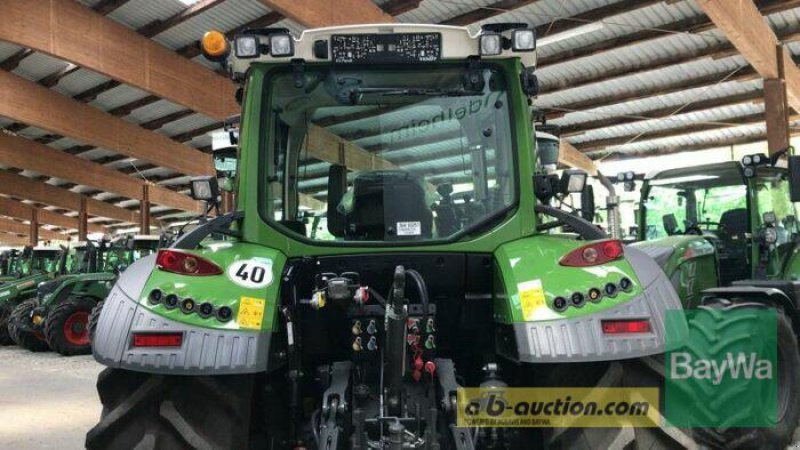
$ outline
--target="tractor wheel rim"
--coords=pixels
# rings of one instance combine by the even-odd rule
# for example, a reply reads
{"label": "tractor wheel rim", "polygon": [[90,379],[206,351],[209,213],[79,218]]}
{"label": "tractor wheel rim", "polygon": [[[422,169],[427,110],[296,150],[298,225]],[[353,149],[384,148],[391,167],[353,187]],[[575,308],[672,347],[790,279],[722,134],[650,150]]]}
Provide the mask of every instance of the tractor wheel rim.
{"label": "tractor wheel rim", "polygon": [[88,328],[89,312],[75,312],[66,319],[63,326],[63,332],[66,340],[72,345],[79,346],[88,345],[90,342]]}

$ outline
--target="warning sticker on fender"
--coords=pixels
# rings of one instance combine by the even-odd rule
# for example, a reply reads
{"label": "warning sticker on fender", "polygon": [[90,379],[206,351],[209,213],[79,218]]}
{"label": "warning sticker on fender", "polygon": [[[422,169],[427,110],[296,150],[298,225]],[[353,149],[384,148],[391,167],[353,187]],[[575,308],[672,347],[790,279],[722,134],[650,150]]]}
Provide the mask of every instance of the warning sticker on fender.
{"label": "warning sticker on fender", "polygon": [[543,286],[541,280],[537,279],[521,283],[518,283],[518,288],[520,303],[525,321],[526,320],[532,320],[535,312],[538,309],[545,306],[545,298]]}
{"label": "warning sticker on fender", "polygon": [[421,235],[421,221],[410,221],[408,222],[397,222],[397,236],[417,236]]}
{"label": "warning sticker on fender", "polygon": [[257,329],[261,329],[264,314],[265,300],[251,297],[241,297],[237,319],[240,328]]}

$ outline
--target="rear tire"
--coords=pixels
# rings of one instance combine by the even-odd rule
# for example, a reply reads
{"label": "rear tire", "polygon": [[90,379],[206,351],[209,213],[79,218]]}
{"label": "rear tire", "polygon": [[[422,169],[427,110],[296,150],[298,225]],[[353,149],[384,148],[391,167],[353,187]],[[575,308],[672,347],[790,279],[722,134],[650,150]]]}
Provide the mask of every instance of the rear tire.
{"label": "rear tire", "polygon": [[[713,350],[716,359],[727,352],[741,349],[744,341],[747,349],[768,345],[777,345],[777,367],[774,375],[778,383],[777,394],[778,417],[774,427],[758,428],[694,428],[694,434],[697,441],[711,448],[739,449],[756,448],[787,448],[792,439],[800,414],[800,355],[797,338],[793,330],[791,322],[781,309],[776,309],[777,317],[776,342],[759,342],[758,336],[752,332],[759,324],[753,321],[735,320],[726,320],[724,313],[734,309],[749,308],[763,310],[763,306],[750,303],[732,303],[722,300],[698,307],[698,312],[689,323],[690,337],[686,350],[695,358],[706,357]],[[750,380],[740,379],[736,386],[729,389],[730,395],[723,392],[712,402],[694,402],[697,417],[730,417],[732,412],[742,410],[735,400],[737,392],[756,390],[755,377]],[[769,414],[760,410],[763,405],[752,403],[753,414]]]}
{"label": "rear tire", "polygon": [[14,308],[9,318],[8,330],[12,340],[19,346],[34,352],[39,352],[48,351],[49,347],[46,341],[43,333],[38,333],[26,330],[30,325],[30,313],[37,306],[35,298],[26,300],[22,302]]}
{"label": "rear tire", "polygon": [[[544,429],[544,443],[546,448],[557,449],[573,449],[618,448],[647,450],[686,449],[686,442],[691,442],[691,438],[679,431],[663,429],[658,427],[646,428],[574,428]],[[655,372],[651,371],[641,359],[608,362],[560,364],[550,375],[550,387],[583,387],[612,388],[659,387],[663,386],[662,378]]]}
{"label": "rear tire", "polygon": [[128,448],[168,449],[185,448],[201,449],[230,448],[244,449],[249,447],[250,424],[255,375],[193,376],[156,375],[119,369],[107,368],[98,377],[97,387],[103,409],[100,422],[86,434],[86,446],[89,450]]}
{"label": "rear tire", "polygon": [[47,342],[52,350],[62,355],[69,356],[91,353],[91,346],[89,326],[89,316],[96,303],[93,299],[85,297],[70,297],[54,307],[47,317],[45,327],[45,334]]}
{"label": "rear tire", "polygon": [[8,330],[8,323],[12,308],[8,302],[3,302],[5,303],[0,304],[0,346],[4,346],[13,345],[13,340],[12,340]]}
{"label": "rear tire", "polygon": [[95,344],[94,343],[94,339],[99,320],[105,301],[101,299],[94,307],[91,311],[89,318],[88,328],[89,332],[89,336],[91,345]]}

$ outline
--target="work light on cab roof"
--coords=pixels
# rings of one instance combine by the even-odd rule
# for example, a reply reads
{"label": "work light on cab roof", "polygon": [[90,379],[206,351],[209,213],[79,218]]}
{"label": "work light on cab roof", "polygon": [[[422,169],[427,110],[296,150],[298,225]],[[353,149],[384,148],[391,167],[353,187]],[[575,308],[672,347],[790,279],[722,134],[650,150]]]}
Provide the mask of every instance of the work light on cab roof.
{"label": "work light on cab roof", "polygon": [[[299,38],[294,38],[286,28],[249,29],[232,37],[232,44],[228,43],[223,34],[217,31],[208,31],[201,41],[202,52],[208,58],[222,63],[235,81],[242,81],[249,65],[254,62],[331,62],[335,64],[379,64],[435,63],[444,60],[519,57],[526,68],[533,69],[536,64],[536,35],[534,29],[523,23],[485,24],[477,34],[470,34],[466,28],[452,26],[407,24],[361,25],[305,30]],[[523,85],[529,95],[535,95],[538,85],[531,70],[523,72]]]}

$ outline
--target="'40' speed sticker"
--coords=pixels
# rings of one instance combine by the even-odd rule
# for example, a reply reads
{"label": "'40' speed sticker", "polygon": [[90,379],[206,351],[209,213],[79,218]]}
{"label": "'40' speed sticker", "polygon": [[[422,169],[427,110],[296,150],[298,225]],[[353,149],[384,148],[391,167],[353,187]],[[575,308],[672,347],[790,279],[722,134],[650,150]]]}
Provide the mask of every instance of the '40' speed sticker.
{"label": "'40' speed sticker", "polygon": [[263,288],[270,285],[273,279],[272,268],[272,261],[267,259],[256,258],[252,259],[235,261],[228,269],[227,272],[228,277],[235,283],[243,287],[255,289]]}

